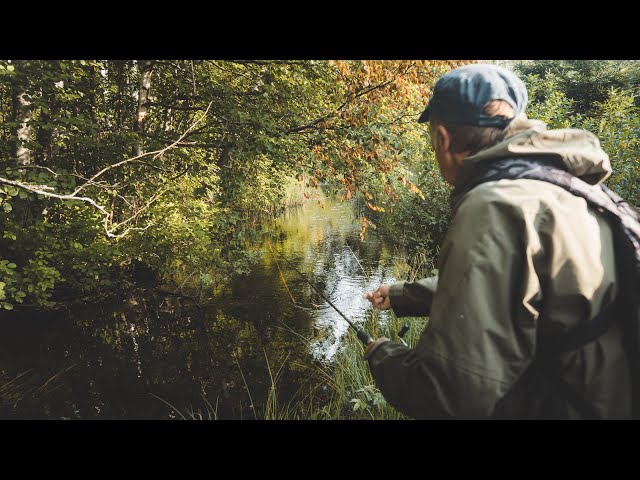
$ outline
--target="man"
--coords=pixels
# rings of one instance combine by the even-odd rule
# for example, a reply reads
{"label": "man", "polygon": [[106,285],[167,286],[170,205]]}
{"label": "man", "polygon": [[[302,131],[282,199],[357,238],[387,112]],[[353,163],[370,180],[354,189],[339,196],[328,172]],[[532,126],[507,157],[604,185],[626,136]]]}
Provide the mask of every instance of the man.
{"label": "man", "polygon": [[527,179],[489,181],[475,185],[474,180],[496,159],[546,159],[595,186],[611,175],[610,161],[593,134],[577,129],[547,130],[543,122],[528,119],[524,113],[528,98],[525,85],[515,74],[499,66],[475,64],[452,70],[437,81],[432,98],[418,121],[429,122],[429,133],[441,173],[454,187],[451,198],[453,218],[440,250],[439,277],[382,286],[365,295],[378,310],[392,308],[398,316],[430,315],[429,322],[413,350],[383,337],[368,345],[365,351],[375,382],[389,403],[413,418],[589,418],[576,403],[582,402],[596,418],[630,418],[631,412],[629,369],[622,345],[622,329],[616,324],[595,340],[547,362],[540,353],[549,342],[595,316],[614,301],[618,291],[611,229],[603,218],[587,206],[586,201],[549,182]]}

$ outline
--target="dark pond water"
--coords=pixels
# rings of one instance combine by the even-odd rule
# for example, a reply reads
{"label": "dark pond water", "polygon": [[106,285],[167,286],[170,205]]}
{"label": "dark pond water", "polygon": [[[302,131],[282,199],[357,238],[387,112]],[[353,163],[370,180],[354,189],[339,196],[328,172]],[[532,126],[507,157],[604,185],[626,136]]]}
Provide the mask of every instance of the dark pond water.
{"label": "dark pond water", "polygon": [[394,279],[395,263],[392,250],[369,231],[364,242],[359,239],[359,229],[350,205],[329,199],[291,210],[275,221],[258,252],[260,260],[251,273],[235,280],[223,294],[208,300],[196,300],[139,288],[98,303],[77,305],[51,312],[0,312],[0,418],[89,419],[160,419],[188,417],[190,412],[223,419],[262,418],[270,386],[275,380],[280,405],[310,393],[322,401],[323,387],[317,373],[317,365],[330,363],[344,341],[348,326],[281,258],[274,256],[268,247],[268,239],[340,309],[354,321],[362,320],[370,310],[361,293]]}

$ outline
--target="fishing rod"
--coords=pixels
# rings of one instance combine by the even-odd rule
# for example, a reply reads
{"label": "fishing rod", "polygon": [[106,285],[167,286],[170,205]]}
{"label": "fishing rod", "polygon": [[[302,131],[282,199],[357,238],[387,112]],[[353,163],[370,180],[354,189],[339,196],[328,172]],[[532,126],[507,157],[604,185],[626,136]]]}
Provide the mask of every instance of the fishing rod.
{"label": "fishing rod", "polygon": [[324,294],[301,273],[281,252],[270,244],[271,247],[296,273],[320,295],[344,320],[346,320],[350,327],[353,328],[361,342],[366,346],[374,341],[370,334],[360,327],[351,322]]}
{"label": "fishing rod", "polygon": [[[400,330],[397,334],[400,341],[405,347],[409,346],[403,338],[408,331],[410,327],[408,324],[404,324]],[[352,254],[354,258],[357,262],[365,277],[369,278],[356,254],[355,253],[348,243],[345,243],[346,246]]]}

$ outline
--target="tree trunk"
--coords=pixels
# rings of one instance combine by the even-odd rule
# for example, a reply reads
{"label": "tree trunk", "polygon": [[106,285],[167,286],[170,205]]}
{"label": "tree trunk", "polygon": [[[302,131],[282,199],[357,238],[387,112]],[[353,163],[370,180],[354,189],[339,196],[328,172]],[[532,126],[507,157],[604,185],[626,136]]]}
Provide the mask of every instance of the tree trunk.
{"label": "tree trunk", "polygon": [[38,143],[41,147],[37,162],[41,164],[45,164],[50,160],[52,153],[52,129],[50,128],[51,118],[50,112],[52,103],[50,96],[48,93],[43,92],[43,98],[46,102],[46,105],[49,110],[41,109],[40,116],[40,124],[37,130],[36,138]]}
{"label": "tree trunk", "polygon": [[[25,144],[29,142],[31,133],[31,123],[32,113],[30,107],[31,102],[28,97],[27,78],[21,75],[17,72],[16,84],[14,83],[12,92],[13,102],[14,118],[18,125],[16,129],[16,141],[14,155],[17,160],[17,166],[30,165],[32,156],[30,150]],[[16,62],[20,67],[20,62]]]}
{"label": "tree trunk", "polygon": [[97,93],[101,85],[99,69],[93,63],[87,66],[89,82],[89,101],[91,118],[99,133],[100,131],[99,119],[98,114],[99,106],[97,97]]}
{"label": "tree trunk", "polygon": [[138,93],[138,104],[136,117],[133,128],[134,132],[139,133],[138,138],[135,155],[137,156],[143,154],[142,143],[142,139],[141,135],[143,134],[149,107],[148,103],[150,99],[150,91],[154,62],[146,60],[139,63],[140,79]]}
{"label": "tree trunk", "polygon": [[[35,153],[36,161],[39,165],[44,165],[51,159],[52,153],[53,125],[54,121],[55,99],[54,85],[52,79],[46,82],[42,81],[41,92],[42,103],[40,111],[39,120],[36,127],[36,138],[37,142],[40,146]],[[59,62],[53,62],[43,67],[50,69],[49,73],[53,75],[59,71],[60,67]]]}

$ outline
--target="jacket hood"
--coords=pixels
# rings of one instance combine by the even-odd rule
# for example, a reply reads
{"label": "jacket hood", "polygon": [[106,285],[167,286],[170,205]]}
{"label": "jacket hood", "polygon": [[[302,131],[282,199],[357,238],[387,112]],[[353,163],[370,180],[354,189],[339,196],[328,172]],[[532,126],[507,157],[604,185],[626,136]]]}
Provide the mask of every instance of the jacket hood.
{"label": "jacket hood", "polygon": [[565,129],[547,130],[544,122],[537,120],[530,120],[522,113],[510,123],[506,130],[505,139],[499,143],[464,159],[458,175],[467,173],[471,167],[479,162],[509,157],[523,157],[540,156],[551,157],[561,160],[569,172],[590,184],[596,184],[602,182],[610,176],[612,171],[608,155],[601,149],[599,139],[593,134],[585,130],[569,128]]}

